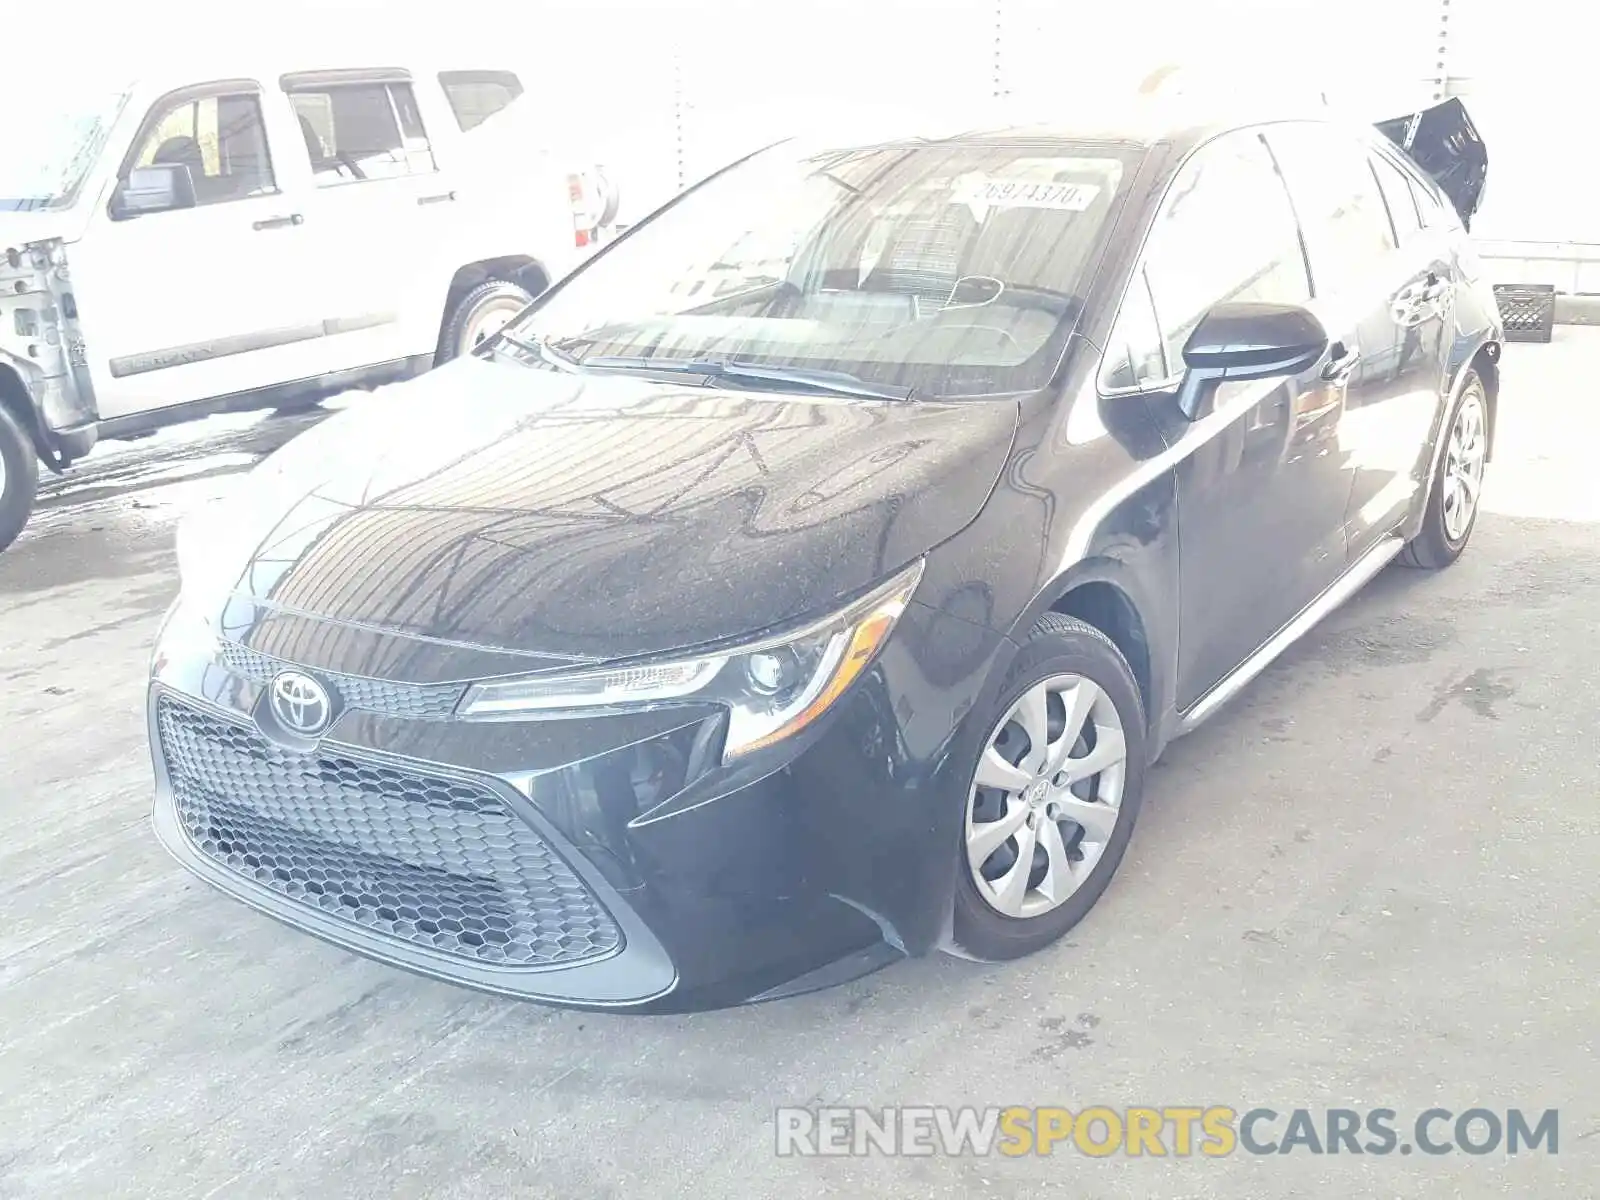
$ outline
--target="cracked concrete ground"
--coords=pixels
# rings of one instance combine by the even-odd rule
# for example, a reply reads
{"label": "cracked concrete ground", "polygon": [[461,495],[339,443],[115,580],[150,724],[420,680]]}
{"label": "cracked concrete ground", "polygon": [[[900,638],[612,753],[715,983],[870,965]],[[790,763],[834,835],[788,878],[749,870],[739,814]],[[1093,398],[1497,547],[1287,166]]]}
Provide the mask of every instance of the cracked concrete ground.
{"label": "cracked concrete ground", "polygon": [[[1121,878],[1067,944],[998,969],[939,959],[904,964],[842,989],[777,1005],[685,1018],[600,1018],[485,998],[382,968],[288,931],[191,881],[157,847],[147,825],[149,777],[140,703],[151,631],[174,587],[170,521],[304,421],[229,427],[196,441],[99,452],[53,490],[35,526],[0,563],[0,1197],[648,1197],[916,1197],[1198,1198],[1600,1196],[1600,1004],[1600,851],[1595,732],[1600,659],[1600,488],[1593,466],[1600,408],[1588,371],[1600,363],[1600,331],[1562,330],[1553,346],[1511,346],[1505,367],[1503,435],[1473,546],[1457,567],[1436,576],[1391,569],[1161,763]],[[1233,1107],[1560,1108],[1560,1154],[1190,1159],[776,1159],[771,1109],[806,1102],[869,1104],[1225,1104]]]}

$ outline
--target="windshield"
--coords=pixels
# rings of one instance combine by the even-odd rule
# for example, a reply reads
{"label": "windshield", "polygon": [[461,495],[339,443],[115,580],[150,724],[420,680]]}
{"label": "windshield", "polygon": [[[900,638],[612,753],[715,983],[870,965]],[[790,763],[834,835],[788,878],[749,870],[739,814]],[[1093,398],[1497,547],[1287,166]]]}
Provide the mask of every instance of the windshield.
{"label": "windshield", "polygon": [[1135,164],[1119,147],[1008,138],[973,138],[820,152],[791,143],[768,149],[707,182],[598,257],[509,329],[501,350],[532,362],[526,346],[540,343],[569,365],[590,369],[683,370],[697,363],[739,369],[739,387],[752,367],[792,379],[799,371],[930,398],[1025,392],[1048,384],[1061,356],[1125,172]]}
{"label": "windshield", "polygon": [[68,207],[104,147],[105,140],[127,100],[127,91],[107,90],[88,92],[67,88],[27,88],[0,86],[0,197],[0,212]]}

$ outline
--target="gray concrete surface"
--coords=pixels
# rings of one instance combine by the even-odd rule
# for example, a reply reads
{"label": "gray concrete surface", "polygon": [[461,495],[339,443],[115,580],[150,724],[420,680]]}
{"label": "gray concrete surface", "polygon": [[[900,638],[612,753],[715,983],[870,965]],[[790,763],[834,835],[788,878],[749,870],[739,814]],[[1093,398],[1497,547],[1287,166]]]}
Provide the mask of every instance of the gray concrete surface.
{"label": "gray concrete surface", "polygon": [[[602,1018],[503,1002],[405,976],[291,933],[188,880],[149,834],[141,685],[152,627],[174,588],[170,521],[299,424],[255,426],[197,442],[100,451],[52,493],[38,523],[0,564],[0,1197],[549,1197],[561,1200],[808,1197],[1600,1197],[1600,1080],[1594,971],[1600,959],[1600,820],[1596,808],[1596,703],[1600,696],[1600,494],[1591,449],[1600,442],[1600,332],[1561,328],[1553,346],[1512,346],[1506,363],[1504,435],[1473,547],[1442,575],[1389,571],[1158,767],[1134,847],[1111,893],[1065,945],[1005,969],[926,959],[809,999],[690,1018]],[[1166,1159],[776,1159],[772,1107],[816,1103],[1313,1106],[1561,1109],[1559,1155]]]}

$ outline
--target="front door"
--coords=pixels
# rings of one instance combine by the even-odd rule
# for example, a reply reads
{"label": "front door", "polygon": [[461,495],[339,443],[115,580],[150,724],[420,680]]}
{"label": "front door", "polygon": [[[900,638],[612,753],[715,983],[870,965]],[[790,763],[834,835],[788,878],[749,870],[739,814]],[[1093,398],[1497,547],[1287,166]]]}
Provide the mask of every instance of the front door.
{"label": "front door", "polygon": [[1207,309],[1225,301],[1255,301],[1309,305],[1312,296],[1296,218],[1278,171],[1259,133],[1242,130],[1211,142],[1191,157],[1174,182],[1151,236],[1144,269],[1171,381],[1146,399],[1174,447],[1192,447],[1177,468],[1181,563],[1178,702],[1187,709],[1338,578],[1346,563],[1343,518],[1351,487],[1350,467],[1337,451],[1349,361],[1328,356],[1299,378],[1225,384],[1217,391],[1211,412],[1191,424],[1177,412],[1175,398],[1184,344]]}
{"label": "front door", "polygon": [[154,104],[123,161],[122,176],[137,165],[182,164],[193,181],[195,207],[115,219],[109,210],[98,211],[71,256],[87,351],[101,418],[112,418],[250,390],[319,374],[321,334],[298,188],[274,161],[259,88],[249,81],[205,85],[167,96]]}
{"label": "front door", "polygon": [[1314,287],[1333,336],[1346,339],[1359,354],[1349,388],[1338,448],[1353,468],[1353,481],[1345,518],[1351,556],[1359,556],[1394,531],[1408,512],[1420,482],[1416,467],[1431,433],[1444,366],[1444,308],[1449,296],[1447,261],[1438,261],[1418,227],[1416,210],[1400,178],[1391,200],[1374,169],[1380,165],[1361,138],[1333,125],[1298,123],[1273,128],[1266,137],[1286,177],[1304,231]]}

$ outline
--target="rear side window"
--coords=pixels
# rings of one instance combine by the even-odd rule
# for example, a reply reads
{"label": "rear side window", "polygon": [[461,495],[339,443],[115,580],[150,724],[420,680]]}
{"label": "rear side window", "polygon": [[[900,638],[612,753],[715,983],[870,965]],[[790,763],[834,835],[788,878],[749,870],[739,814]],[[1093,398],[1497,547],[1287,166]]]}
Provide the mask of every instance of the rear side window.
{"label": "rear side window", "polygon": [[499,71],[450,71],[440,73],[438,77],[461,131],[470,130],[508,106],[523,94],[523,87],[516,73]]}
{"label": "rear side window", "polygon": [[395,178],[432,172],[437,168],[411,85],[401,81],[375,81],[320,83],[284,81],[298,120],[318,186]]}
{"label": "rear side window", "polygon": [[1396,245],[1384,199],[1372,170],[1368,149],[1354,136],[1331,125],[1303,124],[1273,128],[1266,136],[1286,180],[1300,220],[1310,261],[1313,287],[1317,295],[1341,295],[1364,287],[1384,265]]}
{"label": "rear side window", "polygon": [[1402,171],[1380,155],[1374,154],[1372,160],[1373,168],[1389,212],[1398,242],[1403,245],[1422,228],[1422,221],[1410,182]]}
{"label": "rear side window", "polygon": [[1423,226],[1430,229],[1444,229],[1458,231],[1463,228],[1459,216],[1449,202],[1434,190],[1413,179],[1411,188]]}
{"label": "rear side window", "polygon": [[1255,301],[1303,304],[1310,296],[1304,256],[1292,206],[1272,160],[1258,134],[1241,131],[1210,142],[1191,157],[1172,184],[1147,246],[1146,271],[1170,369],[1181,370],[1183,347],[1206,311],[1226,301]]}

